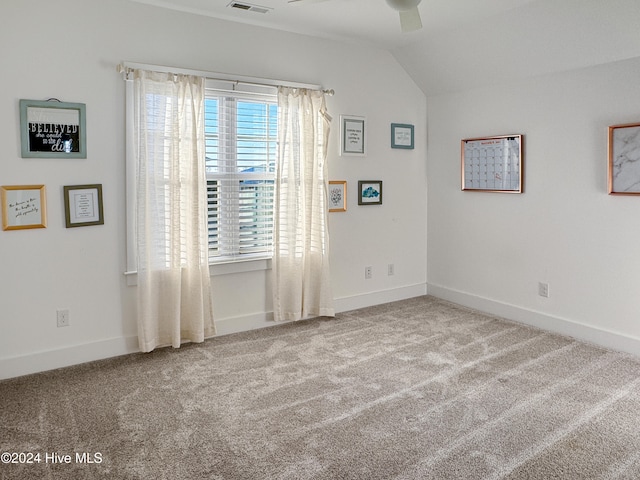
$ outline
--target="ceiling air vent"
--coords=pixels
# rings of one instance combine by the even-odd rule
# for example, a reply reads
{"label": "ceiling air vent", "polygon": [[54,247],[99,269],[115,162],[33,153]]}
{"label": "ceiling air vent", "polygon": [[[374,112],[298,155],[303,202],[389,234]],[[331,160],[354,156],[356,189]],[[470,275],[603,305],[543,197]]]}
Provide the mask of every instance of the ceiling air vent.
{"label": "ceiling air vent", "polygon": [[242,10],[255,12],[264,14],[269,12],[272,8],[260,6],[242,2],[235,2],[235,1],[228,4],[228,7],[234,8]]}

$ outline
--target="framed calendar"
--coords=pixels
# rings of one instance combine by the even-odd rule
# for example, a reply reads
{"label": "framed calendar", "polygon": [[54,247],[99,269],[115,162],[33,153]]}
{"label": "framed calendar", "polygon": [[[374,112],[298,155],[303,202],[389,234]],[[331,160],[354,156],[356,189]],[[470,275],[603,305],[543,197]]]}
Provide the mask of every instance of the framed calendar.
{"label": "framed calendar", "polygon": [[523,193],[523,171],[522,167],[523,155],[523,136],[522,134],[465,139],[461,140],[461,180],[462,190],[510,193]]}

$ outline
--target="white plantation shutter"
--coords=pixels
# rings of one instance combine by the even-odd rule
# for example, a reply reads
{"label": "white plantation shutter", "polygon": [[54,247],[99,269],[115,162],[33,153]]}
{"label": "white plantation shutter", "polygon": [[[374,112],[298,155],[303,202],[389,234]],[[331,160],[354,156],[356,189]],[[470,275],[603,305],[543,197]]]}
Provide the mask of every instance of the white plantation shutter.
{"label": "white plantation shutter", "polygon": [[274,184],[277,147],[277,102],[276,89],[271,87],[245,85],[240,92],[237,85],[218,81],[208,81],[205,102],[205,124],[208,226],[210,261],[219,262],[270,257],[272,253]]}

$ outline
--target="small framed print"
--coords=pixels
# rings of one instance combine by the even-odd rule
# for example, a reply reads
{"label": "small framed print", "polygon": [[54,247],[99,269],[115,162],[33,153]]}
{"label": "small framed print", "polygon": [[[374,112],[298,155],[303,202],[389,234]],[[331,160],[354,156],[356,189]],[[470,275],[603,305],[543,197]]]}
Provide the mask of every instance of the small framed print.
{"label": "small framed print", "polygon": [[366,121],[365,117],[345,115],[341,115],[340,144],[340,155],[366,156],[366,133],[365,131]]}
{"label": "small framed print", "polygon": [[2,220],[3,230],[12,230],[42,228],[46,228],[47,224],[46,215],[46,194],[44,185],[24,185],[20,186],[1,186]]}
{"label": "small framed print", "polygon": [[102,184],[87,185],[64,186],[65,219],[67,228],[96,225],[100,225],[104,224],[102,192]]}
{"label": "small framed print", "polygon": [[19,103],[21,132],[21,157],[26,158],[86,158],[87,154],[86,145],[86,105],[81,103],[70,103],[51,100],[43,101],[21,99]]}
{"label": "small framed print", "polygon": [[329,193],[328,197],[329,201],[329,212],[345,212],[347,209],[346,199],[347,181],[329,181]]}
{"label": "small framed print", "polygon": [[382,180],[366,180],[358,182],[358,205],[382,205]]}
{"label": "small framed print", "polygon": [[608,192],[612,195],[640,195],[640,123],[609,126],[608,153]]}
{"label": "small framed print", "polygon": [[405,124],[391,123],[391,148],[402,149],[414,149],[414,126],[409,124]]}

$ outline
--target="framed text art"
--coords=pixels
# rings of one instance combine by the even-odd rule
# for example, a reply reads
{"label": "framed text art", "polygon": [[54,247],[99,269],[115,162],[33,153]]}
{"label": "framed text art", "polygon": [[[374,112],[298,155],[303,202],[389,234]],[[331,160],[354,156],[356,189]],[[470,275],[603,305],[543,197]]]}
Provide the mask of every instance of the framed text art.
{"label": "framed text art", "polygon": [[102,192],[102,184],[87,185],[64,186],[65,219],[67,228],[94,225],[100,225],[104,224]]}
{"label": "framed text art", "polygon": [[414,149],[414,125],[391,123],[391,148],[404,149]]}
{"label": "framed text art", "polygon": [[46,216],[46,194],[44,185],[23,185],[19,186],[4,186],[0,187],[0,191],[2,208],[2,222],[3,230],[17,230],[22,229],[45,228],[47,223]]}
{"label": "framed text art", "polygon": [[81,103],[69,103],[50,100],[45,101],[29,100],[21,99],[20,104],[21,153],[22,158],[86,158],[86,105]]}
{"label": "framed text art", "polygon": [[329,205],[329,212],[344,212],[347,210],[346,197],[347,181],[329,181],[328,201]]}
{"label": "framed text art", "polygon": [[364,181],[358,181],[358,205],[382,205],[382,180],[366,180]]}
{"label": "framed text art", "polygon": [[609,126],[608,151],[608,193],[614,195],[640,195],[640,123]]}
{"label": "framed text art", "polygon": [[519,134],[489,137],[465,139],[461,140],[461,156],[462,190],[511,193],[523,193],[522,151],[523,136]]}
{"label": "framed text art", "polygon": [[340,117],[340,155],[366,156],[366,133],[365,131],[366,121],[365,117],[342,115]]}

